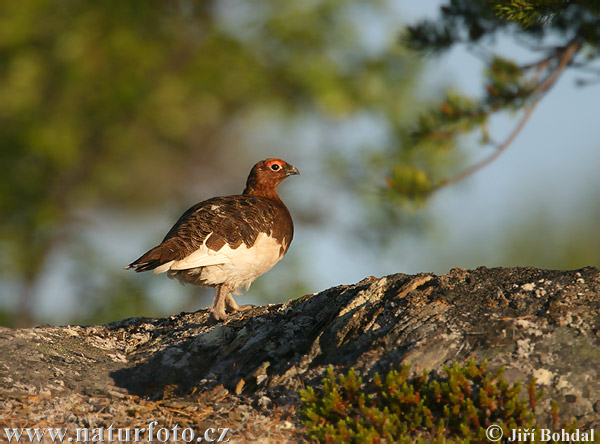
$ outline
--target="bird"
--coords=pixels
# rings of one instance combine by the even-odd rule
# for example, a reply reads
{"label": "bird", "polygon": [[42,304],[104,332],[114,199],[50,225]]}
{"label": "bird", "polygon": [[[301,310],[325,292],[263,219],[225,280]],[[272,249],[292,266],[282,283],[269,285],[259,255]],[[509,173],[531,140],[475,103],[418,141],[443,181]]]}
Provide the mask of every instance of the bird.
{"label": "bird", "polygon": [[216,197],[200,202],[185,211],[165,236],[162,242],[125,267],[139,272],[152,271],[156,274],[166,273],[169,278],[190,284],[215,288],[215,295],[209,312],[216,321],[225,321],[228,317],[226,308],[231,312],[242,311],[252,308],[252,305],[238,305],[231,294],[239,295],[242,288],[247,290],[255,279],[268,271],[287,253],[294,234],[293,222],[289,211],[277,193],[278,185],[288,177],[300,173],[294,166],[279,158],[269,158],[258,162],[252,167],[242,194]]}

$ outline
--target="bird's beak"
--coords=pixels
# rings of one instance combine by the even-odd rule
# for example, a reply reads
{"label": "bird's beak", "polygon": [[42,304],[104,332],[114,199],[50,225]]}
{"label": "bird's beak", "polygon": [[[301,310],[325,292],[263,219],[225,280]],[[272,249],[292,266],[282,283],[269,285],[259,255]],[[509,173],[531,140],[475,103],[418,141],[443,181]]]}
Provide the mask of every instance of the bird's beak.
{"label": "bird's beak", "polygon": [[300,174],[298,170],[293,166],[288,164],[286,170],[287,175],[298,175]]}

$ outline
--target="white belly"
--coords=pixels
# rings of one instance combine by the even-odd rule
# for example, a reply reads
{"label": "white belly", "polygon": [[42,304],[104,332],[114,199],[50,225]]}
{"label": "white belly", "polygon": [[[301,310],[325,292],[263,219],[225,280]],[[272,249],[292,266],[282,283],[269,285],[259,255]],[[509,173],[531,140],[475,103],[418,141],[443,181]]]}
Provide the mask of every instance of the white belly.
{"label": "white belly", "polygon": [[169,277],[178,279],[182,281],[198,285],[211,286],[226,284],[234,290],[242,288],[247,289],[255,279],[269,270],[281,259],[283,250],[278,242],[273,238],[261,232],[250,249],[242,243],[238,248],[233,249],[226,245],[216,252],[208,249],[204,245],[199,249],[182,260],[168,262],[154,271],[160,273],[168,271]]}

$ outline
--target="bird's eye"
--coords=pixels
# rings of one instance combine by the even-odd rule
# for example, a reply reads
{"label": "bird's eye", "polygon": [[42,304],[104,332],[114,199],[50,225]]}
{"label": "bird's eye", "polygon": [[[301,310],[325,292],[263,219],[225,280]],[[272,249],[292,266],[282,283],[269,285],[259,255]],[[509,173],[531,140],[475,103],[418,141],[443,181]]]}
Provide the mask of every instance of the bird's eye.
{"label": "bird's eye", "polygon": [[277,171],[281,168],[279,164],[275,163],[270,166],[271,170],[276,171]]}

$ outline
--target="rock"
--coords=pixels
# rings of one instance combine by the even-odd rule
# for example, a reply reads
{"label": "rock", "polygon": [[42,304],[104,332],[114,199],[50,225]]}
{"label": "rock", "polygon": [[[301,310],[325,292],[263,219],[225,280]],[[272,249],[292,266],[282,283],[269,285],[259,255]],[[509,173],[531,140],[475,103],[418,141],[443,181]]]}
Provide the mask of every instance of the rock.
{"label": "rock", "polygon": [[132,318],[102,326],[39,327],[19,330],[0,329],[0,417],[6,416],[9,425],[26,426],[43,420],[54,427],[64,424],[73,427],[94,426],[142,426],[152,420],[177,422],[199,428],[230,427],[230,437],[287,439],[301,443],[303,430],[295,411],[298,404],[297,389],[320,382],[329,364],[344,372],[353,366],[364,378],[396,368],[410,360],[413,371],[440,370],[445,363],[488,360],[490,369],[506,366],[506,380],[527,380],[534,375],[547,393],[537,411],[549,411],[550,399],[557,399],[562,419],[577,417],[581,426],[600,423],[600,270],[593,268],[570,271],[552,271],[529,268],[479,268],[475,270],[455,269],[443,276],[396,274],[379,279],[369,278],[350,286],[340,286],[277,305],[264,306],[236,315],[223,324],[210,320],[207,309],[160,319]]}
{"label": "rock", "polygon": [[272,401],[267,397],[266,396],[262,396],[257,400],[257,404],[261,409],[262,410],[266,410],[272,405]]}

